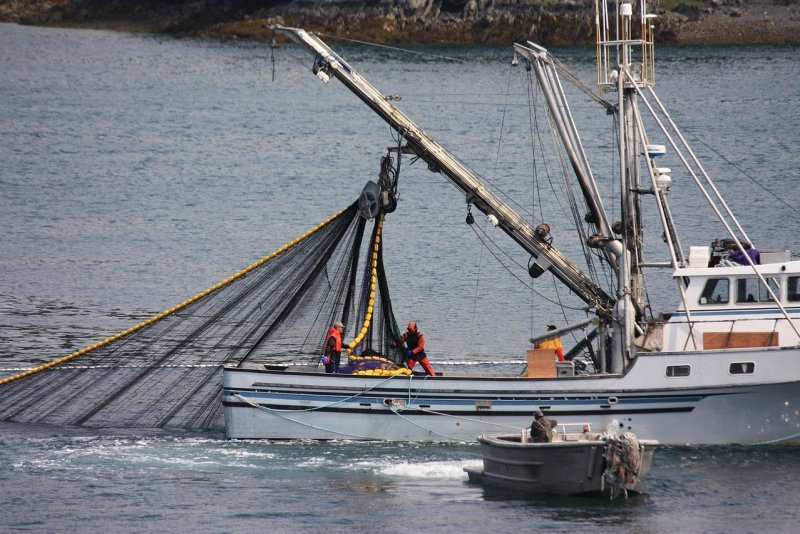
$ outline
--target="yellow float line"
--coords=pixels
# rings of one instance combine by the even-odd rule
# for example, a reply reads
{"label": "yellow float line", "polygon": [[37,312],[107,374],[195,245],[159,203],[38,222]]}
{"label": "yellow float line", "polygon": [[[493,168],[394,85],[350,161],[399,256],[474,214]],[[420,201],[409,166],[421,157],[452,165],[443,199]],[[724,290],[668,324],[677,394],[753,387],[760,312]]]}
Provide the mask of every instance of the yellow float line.
{"label": "yellow float line", "polygon": [[348,346],[346,350],[348,356],[354,347],[360,343],[366,335],[370,325],[374,309],[375,297],[377,286],[377,274],[378,258],[384,214],[381,212],[378,222],[378,229],[374,238],[371,266],[371,276],[370,295],[363,325],[360,331],[353,341]]}
{"label": "yellow float line", "polygon": [[0,379],[0,385],[8,383],[40,372],[77,358],[137,331],[178,311],[214,292],[238,279],[311,236],[328,225],[344,213],[349,208],[345,208],[325,221],[264,257],[235,274],[221,281],[205,290],[173,307],[161,312],[154,316],[138,324],[98,342],[70,354],[17,374]]}

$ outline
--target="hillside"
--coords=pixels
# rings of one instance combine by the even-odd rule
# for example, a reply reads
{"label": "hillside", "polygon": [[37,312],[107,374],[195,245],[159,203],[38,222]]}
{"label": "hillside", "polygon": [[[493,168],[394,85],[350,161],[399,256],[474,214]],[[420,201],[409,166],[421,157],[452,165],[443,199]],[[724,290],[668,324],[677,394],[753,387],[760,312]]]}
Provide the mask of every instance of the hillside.
{"label": "hillside", "polygon": [[[482,43],[505,44],[513,40],[533,40],[546,44],[588,44],[594,41],[593,0],[287,0],[17,0],[0,0],[0,21],[36,25],[96,28],[230,39],[268,39],[272,36],[265,26],[274,22],[297,26],[343,37],[386,43]],[[659,15],[656,21],[656,39],[660,43],[753,44],[800,43],[800,0],[662,0],[650,3],[651,9]]]}

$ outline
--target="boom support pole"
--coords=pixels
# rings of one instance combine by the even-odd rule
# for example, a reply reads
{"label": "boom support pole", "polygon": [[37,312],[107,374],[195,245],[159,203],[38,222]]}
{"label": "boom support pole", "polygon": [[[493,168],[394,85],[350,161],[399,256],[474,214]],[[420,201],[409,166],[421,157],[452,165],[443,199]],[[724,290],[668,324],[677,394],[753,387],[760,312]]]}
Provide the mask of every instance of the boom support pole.
{"label": "boom support pole", "polygon": [[493,215],[497,218],[499,227],[535,258],[544,257],[549,262],[552,273],[586,303],[602,314],[609,314],[613,308],[614,300],[579,268],[541,236],[537,235],[529,223],[495,195],[464,165],[419,127],[401,111],[385,99],[383,95],[319,38],[299,28],[291,28],[275,25],[273,30],[286,36],[315,55],[313,72],[325,82],[331,75],[338,79],[394,129],[405,138],[410,148],[428,164],[429,169],[443,174],[459,188],[476,208],[487,215]]}

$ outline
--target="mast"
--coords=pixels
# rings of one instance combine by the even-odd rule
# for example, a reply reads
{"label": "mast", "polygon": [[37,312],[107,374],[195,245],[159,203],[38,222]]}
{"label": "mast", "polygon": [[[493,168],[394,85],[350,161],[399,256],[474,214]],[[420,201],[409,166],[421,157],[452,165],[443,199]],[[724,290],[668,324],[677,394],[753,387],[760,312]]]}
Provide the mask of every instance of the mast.
{"label": "mast", "polygon": [[497,221],[497,225],[536,259],[543,269],[550,269],[554,276],[562,282],[591,307],[596,309],[599,314],[607,316],[614,306],[614,300],[578,267],[564,256],[548,239],[548,232],[540,227],[534,228],[523,218],[487,188],[478,177],[383,96],[378,90],[360,75],[343,59],[318,37],[299,28],[288,28],[276,24],[273,29],[289,38],[315,55],[312,71],[326,83],[332,76],[337,78],[404,138],[410,150],[424,160],[431,171],[442,173],[466,195],[467,201],[486,215]]}
{"label": "mast", "polygon": [[617,91],[619,132],[618,144],[620,168],[619,177],[621,200],[623,256],[619,264],[617,300],[614,311],[615,323],[612,327],[611,372],[620,372],[624,370],[627,360],[633,357],[633,340],[637,314],[643,306],[641,210],[640,195],[640,165],[639,156],[644,151],[637,125],[638,109],[638,87],[652,87],[654,74],[652,33],[645,0],[638,0],[639,38],[634,38],[634,8],[630,2],[616,0],[610,8],[607,0],[596,0],[598,85]]}

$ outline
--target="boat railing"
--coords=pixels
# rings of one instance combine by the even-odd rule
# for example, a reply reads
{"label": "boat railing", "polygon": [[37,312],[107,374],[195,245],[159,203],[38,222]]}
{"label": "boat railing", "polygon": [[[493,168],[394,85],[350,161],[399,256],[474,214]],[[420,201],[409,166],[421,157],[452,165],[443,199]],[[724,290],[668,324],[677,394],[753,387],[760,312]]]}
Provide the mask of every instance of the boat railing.
{"label": "boat railing", "polygon": [[586,422],[581,423],[558,423],[554,429],[556,433],[555,440],[557,436],[560,441],[576,441],[592,439],[591,423]]}
{"label": "boat railing", "polygon": [[[553,429],[553,442],[566,442],[588,440],[594,439],[591,429],[591,423],[587,422],[580,422],[576,423],[558,423]],[[529,427],[521,429],[521,443],[528,443],[530,439]]]}

